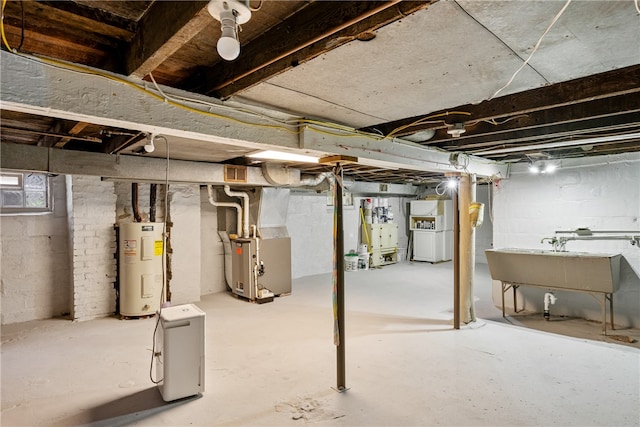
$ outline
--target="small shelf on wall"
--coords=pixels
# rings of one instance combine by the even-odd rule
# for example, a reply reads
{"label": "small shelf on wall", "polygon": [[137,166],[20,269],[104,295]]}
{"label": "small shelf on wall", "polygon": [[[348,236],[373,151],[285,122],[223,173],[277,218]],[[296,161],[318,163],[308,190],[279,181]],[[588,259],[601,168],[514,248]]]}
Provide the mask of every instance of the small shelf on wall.
{"label": "small shelf on wall", "polygon": [[436,216],[410,216],[410,230],[435,230],[438,222]]}

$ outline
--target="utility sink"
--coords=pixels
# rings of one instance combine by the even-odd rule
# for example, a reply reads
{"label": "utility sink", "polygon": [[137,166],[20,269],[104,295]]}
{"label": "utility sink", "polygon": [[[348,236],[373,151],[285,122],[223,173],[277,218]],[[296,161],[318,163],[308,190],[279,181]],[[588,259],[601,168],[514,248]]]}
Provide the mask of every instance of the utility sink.
{"label": "utility sink", "polygon": [[548,250],[507,248],[485,250],[492,279],[511,284],[518,284],[589,292],[612,293],[619,288],[620,254],[612,254],[577,252],[556,252]]}

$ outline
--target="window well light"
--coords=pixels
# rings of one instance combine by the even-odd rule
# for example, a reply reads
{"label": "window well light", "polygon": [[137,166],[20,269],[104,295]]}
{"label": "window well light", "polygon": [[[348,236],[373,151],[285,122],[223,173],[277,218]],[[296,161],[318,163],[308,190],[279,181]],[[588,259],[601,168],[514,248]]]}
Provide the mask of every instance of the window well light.
{"label": "window well light", "polygon": [[236,60],[240,53],[240,43],[238,37],[238,26],[249,21],[251,17],[251,12],[248,6],[237,0],[211,0],[208,6],[208,10],[211,15],[221,23],[221,36],[217,43],[217,50],[219,55],[224,59],[228,61]]}
{"label": "window well light", "polygon": [[318,158],[316,157],[310,156],[278,151],[267,150],[254,153],[246,156],[252,158],[270,160],[275,160],[293,162],[318,163]]}

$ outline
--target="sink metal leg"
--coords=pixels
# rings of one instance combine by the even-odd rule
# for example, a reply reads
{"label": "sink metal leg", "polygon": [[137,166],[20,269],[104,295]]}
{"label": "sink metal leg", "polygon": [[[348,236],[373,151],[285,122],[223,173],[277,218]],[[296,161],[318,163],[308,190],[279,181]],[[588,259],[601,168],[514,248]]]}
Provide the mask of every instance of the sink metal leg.
{"label": "sink metal leg", "polygon": [[504,282],[501,282],[501,298],[502,304],[501,302],[502,312],[502,317],[505,318],[505,297],[504,297],[506,290]]}
{"label": "sink metal leg", "polygon": [[607,294],[603,293],[602,310],[602,334],[606,336],[606,326],[607,322],[606,315],[606,310]]}
{"label": "sink metal leg", "polygon": [[514,309],[514,313],[518,313],[517,306],[517,294],[516,289],[517,291],[518,286],[512,284],[513,294]]}
{"label": "sink metal leg", "polygon": [[610,309],[610,326],[613,331],[615,329],[614,324],[614,317],[613,298],[613,294],[611,293],[607,294],[606,293],[606,297],[609,301]]}

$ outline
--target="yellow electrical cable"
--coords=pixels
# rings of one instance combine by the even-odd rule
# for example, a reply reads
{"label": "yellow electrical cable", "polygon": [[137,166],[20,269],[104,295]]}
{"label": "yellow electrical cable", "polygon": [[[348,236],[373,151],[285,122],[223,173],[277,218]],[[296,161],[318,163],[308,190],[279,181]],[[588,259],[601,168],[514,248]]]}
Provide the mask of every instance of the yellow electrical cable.
{"label": "yellow electrical cable", "polygon": [[[393,134],[403,129],[419,124],[425,120],[452,114],[463,114],[470,115],[470,113],[453,111],[425,117],[414,122],[395,129],[386,136],[363,132],[347,126],[334,123],[308,119],[300,119],[297,124],[291,124],[289,128],[284,125],[273,125],[254,123],[219,114],[201,110],[177,102],[155,93],[144,87],[124,79],[82,66],[37,55],[26,55],[12,51],[6,40],[3,23],[1,27],[3,41],[11,53],[49,64],[56,67],[105,78],[126,85],[166,104],[191,112],[248,126],[280,130],[299,135],[303,130],[305,126],[312,131],[322,134],[341,137],[363,137],[379,141],[391,138]],[[320,126],[345,132],[346,133],[338,133],[320,129],[316,126]],[[7,0],[2,0],[3,12]]]}
{"label": "yellow electrical cable", "polygon": [[444,117],[450,115],[465,115],[469,116],[472,114],[468,112],[458,111],[448,111],[446,112],[432,115],[421,118],[415,121],[405,125],[400,126],[394,129],[388,134],[385,136],[388,138],[397,133],[407,128],[421,124],[426,120],[428,120],[440,117]]}
{"label": "yellow electrical cable", "polygon": [[12,50],[8,42],[5,34],[4,25],[4,13],[7,1],[8,0],[2,0],[2,8],[1,13],[2,11],[2,16],[0,20],[0,29],[2,40],[7,49],[11,52],[12,52]]}
{"label": "yellow electrical cable", "polygon": [[145,88],[121,78],[73,64],[39,56],[32,56],[40,61],[48,63],[58,67],[69,69],[86,74],[100,76],[126,85],[177,108],[180,108],[192,112],[233,122],[249,126],[267,128],[282,130],[295,134],[299,134],[302,130],[293,130],[283,126],[261,124],[248,122],[230,117],[193,108],[165,98]]}

